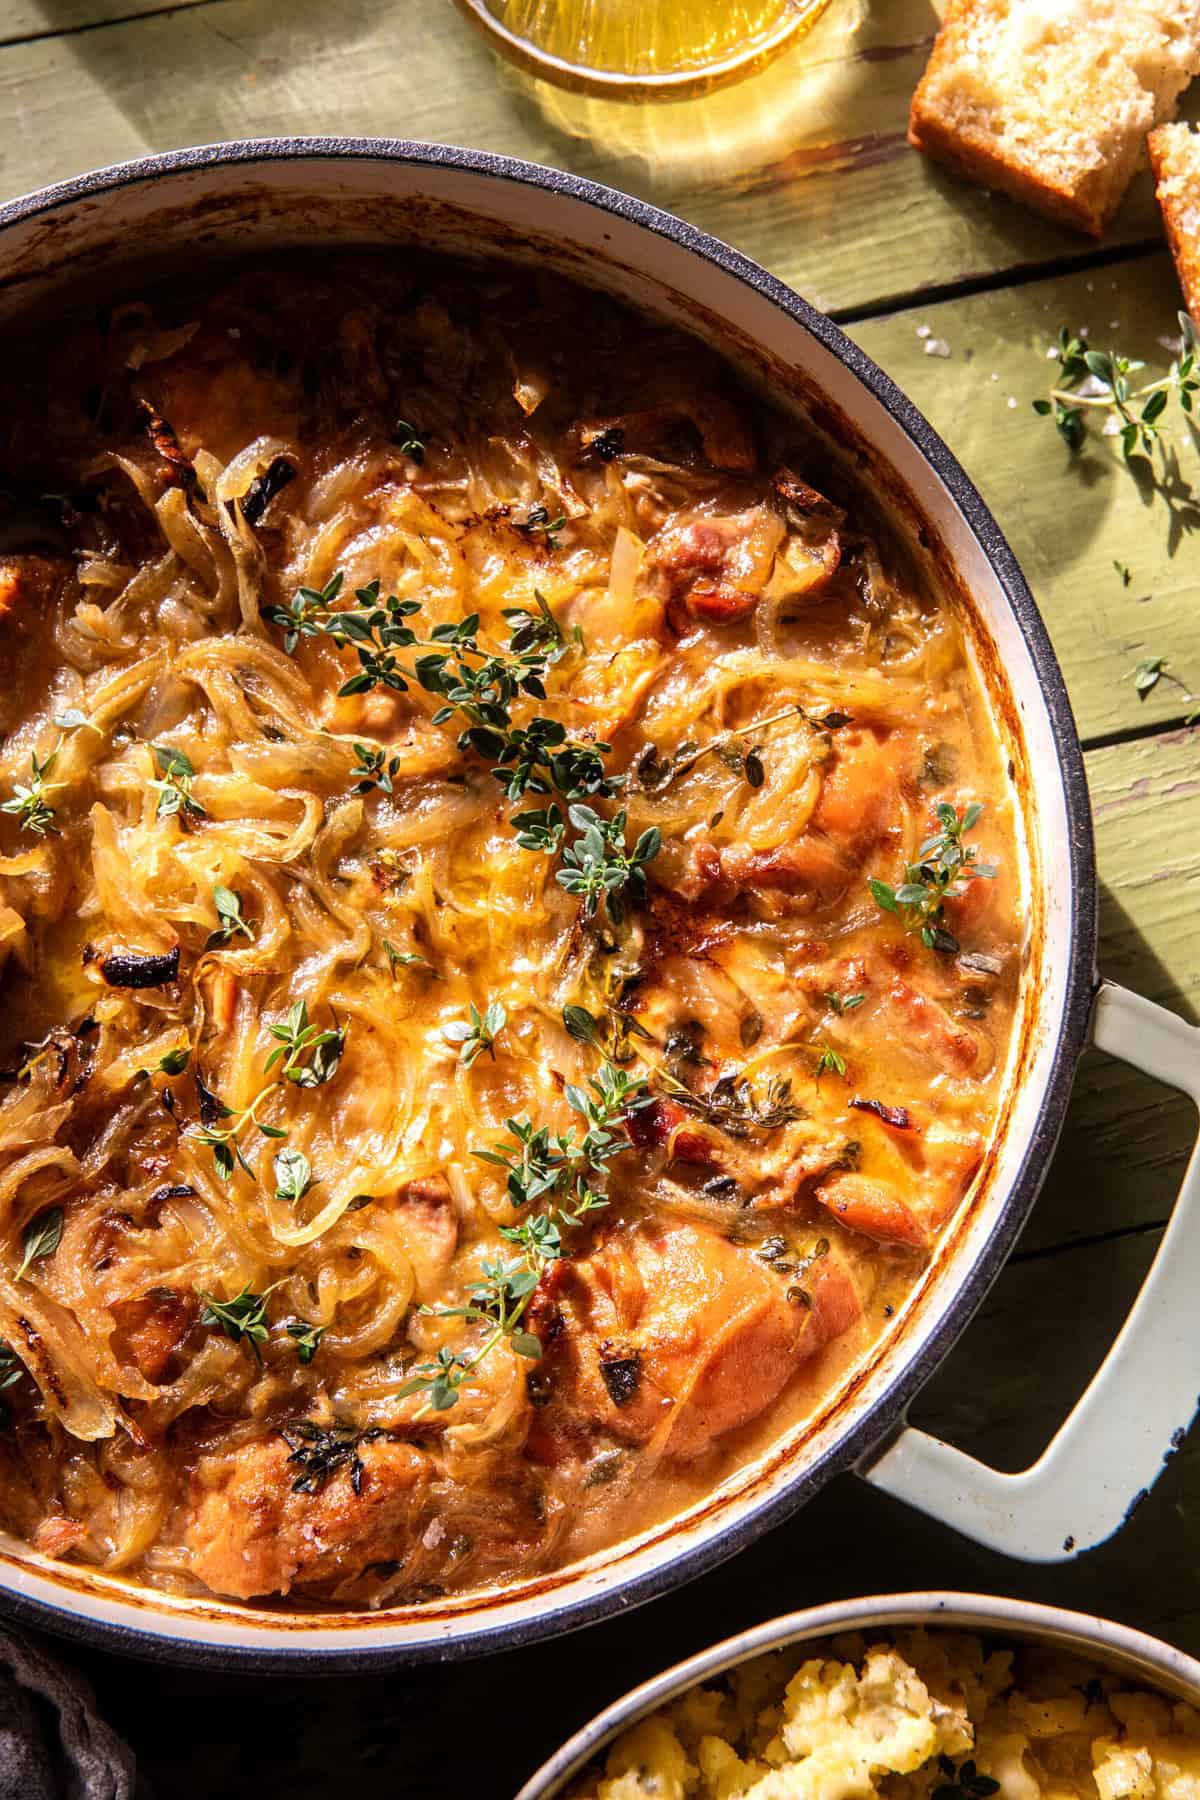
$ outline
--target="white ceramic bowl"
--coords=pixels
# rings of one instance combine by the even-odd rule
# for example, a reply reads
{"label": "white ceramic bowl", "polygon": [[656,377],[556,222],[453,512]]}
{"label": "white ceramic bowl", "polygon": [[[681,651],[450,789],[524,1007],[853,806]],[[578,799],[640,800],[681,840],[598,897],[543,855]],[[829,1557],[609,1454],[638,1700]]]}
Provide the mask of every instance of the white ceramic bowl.
{"label": "white ceramic bowl", "polygon": [[1101,1618],[1014,1599],[935,1591],[850,1600],[789,1614],[730,1638],[673,1667],[606,1708],[569,1740],[521,1789],[515,1800],[554,1800],[619,1734],[698,1683],[711,1680],[758,1654],[848,1631],[886,1634],[895,1627],[914,1626],[962,1630],[996,1636],[1007,1644],[1038,1644],[1073,1652],[1134,1683],[1200,1707],[1200,1663],[1158,1639]]}

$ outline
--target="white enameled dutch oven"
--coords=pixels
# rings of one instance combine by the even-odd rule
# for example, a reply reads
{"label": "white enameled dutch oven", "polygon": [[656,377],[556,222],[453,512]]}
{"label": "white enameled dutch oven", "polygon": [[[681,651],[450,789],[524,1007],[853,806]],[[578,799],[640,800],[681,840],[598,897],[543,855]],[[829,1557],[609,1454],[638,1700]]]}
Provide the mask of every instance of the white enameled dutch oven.
{"label": "white enameled dutch oven", "polygon": [[753,1628],[697,1654],[632,1691],[599,1714],[564,1745],[521,1789],[515,1800],[552,1800],[623,1732],[698,1683],[710,1681],[759,1654],[849,1631],[884,1637],[895,1628],[913,1626],[981,1633],[1006,1646],[1041,1645],[1078,1655],[1133,1684],[1200,1707],[1200,1663],[1156,1638],[1100,1618],[1018,1600],[949,1592],[926,1592],[861,1598],[797,1612]]}
{"label": "white enameled dutch oven", "polygon": [[470,151],[377,140],[273,140],[206,147],[115,167],[0,207],[0,325],[126,292],[143,278],[197,267],[204,259],[299,244],[316,257],[324,246],[421,244],[548,267],[612,292],[711,341],[780,404],[803,416],[879,495],[928,580],[957,595],[971,622],[975,656],[1006,734],[1023,826],[1028,932],[1024,1009],[996,1146],[964,1212],[887,1338],[811,1421],[677,1519],[571,1567],[506,1587],[363,1616],[271,1609],[148,1593],[117,1578],[50,1561],[15,1543],[0,1544],[0,1604],[19,1618],[145,1654],[226,1665],[328,1670],[476,1653],[566,1630],[643,1601],[708,1568],[797,1509],[831,1474],[848,1468],[987,1544],[1029,1559],[1051,1560],[1091,1547],[1116,1530],[1196,1407],[1200,1330],[1191,1271],[1200,1230],[1200,1169],[1194,1161],[1150,1276],[1104,1366],[1043,1457],[1022,1475],[1000,1474],[905,1424],[905,1409],[980,1304],[1031,1209],[1061,1126],[1077,1060],[1088,1039],[1200,1098],[1200,1033],[1154,1005],[1096,979],[1095,872],[1084,766],[1061,676],[1032,597],[1001,534],[957,462],[905,397],[828,319],[736,252],[646,204],[564,174]]}

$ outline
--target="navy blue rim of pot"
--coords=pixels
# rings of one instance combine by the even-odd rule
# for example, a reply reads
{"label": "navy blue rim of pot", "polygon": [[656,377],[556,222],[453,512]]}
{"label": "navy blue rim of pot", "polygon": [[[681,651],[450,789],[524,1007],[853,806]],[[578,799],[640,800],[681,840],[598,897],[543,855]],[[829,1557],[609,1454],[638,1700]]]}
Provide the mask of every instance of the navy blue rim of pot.
{"label": "navy blue rim of pot", "polygon": [[76,1616],[66,1595],[62,1606],[0,1593],[0,1609],[21,1622],[125,1654],[201,1668],[280,1675],[361,1673],[516,1649],[629,1611],[711,1570],[797,1511],[834,1475],[855,1467],[901,1423],[909,1404],[957,1339],[999,1273],[1036,1199],[1064,1119],[1079,1055],[1085,1045],[1096,986],[1096,878],[1091,817],[1083,757],[1063,678],[1040,613],[1015,557],[983,500],[942,439],[891,379],[830,320],[766,270],[719,240],[641,200],[563,171],[471,149],[387,139],[325,137],[246,140],[170,152],[98,170],[0,206],[0,231],[101,194],[215,167],[348,158],[464,171],[561,195],[668,239],[756,291],[796,322],[838,359],[883,407],[942,481],[984,551],[1024,635],[1051,721],[1068,821],[1071,894],[1070,960],[1062,1022],[1041,1107],[1002,1215],[961,1285],[942,1324],[881,1397],[836,1446],[779,1492],[663,1566],[588,1596],[555,1604],[532,1620],[489,1627],[485,1616],[458,1636],[415,1645],[314,1649],[282,1642],[267,1649],[197,1643]]}

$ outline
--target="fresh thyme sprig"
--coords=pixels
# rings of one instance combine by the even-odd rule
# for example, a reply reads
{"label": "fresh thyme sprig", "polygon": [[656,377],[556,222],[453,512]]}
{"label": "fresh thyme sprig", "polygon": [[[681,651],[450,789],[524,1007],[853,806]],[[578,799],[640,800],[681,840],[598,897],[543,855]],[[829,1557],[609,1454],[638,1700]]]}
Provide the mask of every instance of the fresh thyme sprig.
{"label": "fresh thyme sprig", "polygon": [[149,781],[150,788],[158,794],[155,818],[160,819],[178,815],[185,826],[189,819],[206,817],[206,809],[192,794],[192,784],[195,774],[194,766],[185,753],[177,749],[155,744],[150,747],[160,776]]}
{"label": "fresh thyme sprig", "polygon": [[282,1062],[281,1077],[299,1086],[309,1088],[322,1085],[331,1078],[338,1068],[345,1046],[346,1028],[339,1026],[323,1030],[310,1023],[305,1002],[301,1000],[293,1005],[283,1019],[270,1023],[268,1030],[280,1047],[270,1053],[265,1065],[266,1073]]}
{"label": "fresh thyme sprig", "polygon": [[402,758],[398,753],[388,758],[386,750],[378,746],[370,746],[356,742],[353,746],[356,759],[351,775],[358,778],[355,783],[355,791],[365,793],[376,787],[390,795],[394,790],[394,780],[401,766]]}
{"label": "fresh thyme sprig", "polygon": [[976,847],[963,845],[964,833],[974,828],[983,810],[982,802],[971,802],[960,816],[952,805],[942,802],[936,810],[941,829],[919,846],[917,863],[907,866],[905,882],[896,887],[875,877],[868,881],[869,890],[881,910],[900,916],[907,931],[918,932],[925,947],[955,955],[961,946],[943,923],[945,900],[961,897],[970,881],[977,878],[993,879],[997,872],[993,865],[978,863]]}
{"label": "fresh thyme sprig", "polygon": [[821,1045],[814,1072],[814,1080],[818,1088],[823,1076],[828,1073],[833,1073],[845,1081],[847,1072],[846,1060],[837,1050],[827,1045]]}
{"label": "fresh thyme sprig", "polygon": [[[1163,379],[1134,388],[1132,380],[1146,365],[1114,351],[1092,351],[1083,337],[1062,329],[1054,355],[1059,367],[1058,379],[1048,398],[1034,400],[1033,409],[1042,416],[1052,416],[1060,434],[1073,452],[1081,449],[1086,437],[1086,409],[1099,409],[1114,415],[1119,422],[1118,434],[1127,460],[1138,450],[1151,456],[1163,429],[1159,423],[1173,393],[1185,413],[1191,414],[1200,385],[1200,338],[1188,313],[1179,313],[1183,348]],[[1107,391],[1082,394],[1078,388],[1089,375]]]}
{"label": "fresh thyme sprig", "polygon": [[55,1254],[61,1242],[64,1226],[64,1212],[61,1206],[52,1206],[37,1213],[25,1225],[21,1238],[22,1258],[16,1272],[16,1280],[24,1280],[32,1264]]}
{"label": "fresh thyme sprig", "polygon": [[400,1394],[423,1396],[427,1409],[446,1412],[456,1404],[464,1383],[499,1342],[506,1340],[517,1355],[536,1361],[542,1345],[521,1323],[544,1270],[563,1255],[563,1227],[579,1226],[588,1215],[607,1204],[601,1183],[613,1158],[630,1145],[623,1124],[653,1099],[644,1083],[606,1060],[584,1088],[568,1083],[564,1097],[587,1125],[582,1138],[576,1128],[556,1134],[526,1118],[505,1120],[507,1138],[473,1154],[482,1161],[505,1170],[508,1197],[514,1208],[524,1210],[542,1201],[542,1209],[499,1231],[521,1254],[509,1260],[484,1260],[480,1278],[470,1287],[463,1307],[430,1309],[435,1317],[460,1319],[489,1328],[483,1342],[471,1350],[458,1351],[442,1345],[433,1359],[414,1366]]}
{"label": "fresh thyme sprig", "polygon": [[209,935],[204,949],[211,950],[227,943],[236,935],[241,934],[252,941],[253,935],[251,928],[242,915],[240,899],[236,893],[217,883],[212,890],[212,897],[219,921],[218,927]]}
{"label": "fresh thyme sprig", "polygon": [[299,1361],[303,1365],[311,1364],[328,1327],[311,1325],[301,1319],[293,1319],[287,1323],[285,1328],[288,1336],[295,1342]]}
{"label": "fresh thyme sprig", "polygon": [[261,1345],[269,1338],[269,1327],[266,1316],[266,1302],[279,1283],[275,1283],[260,1293],[254,1293],[247,1284],[236,1296],[224,1300],[207,1291],[201,1291],[197,1297],[204,1303],[200,1318],[201,1324],[220,1331],[234,1342],[248,1342],[257,1362],[261,1365]]}
{"label": "fresh thyme sprig", "polygon": [[583,897],[584,918],[593,919],[602,900],[612,921],[618,925],[623,919],[627,896],[639,904],[646,896],[646,865],[656,857],[662,844],[659,827],[650,827],[641,833],[631,851],[627,848],[625,836],[626,812],[622,809],[607,820],[588,806],[573,803],[568,810],[569,821],[581,835],[562,851],[562,866],[556,873],[556,879],[569,893]]}
{"label": "fresh thyme sprig", "polygon": [[302,1151],[287,1145],[273,1156],[273,1169],[276,1181],[275,1199],[295,1204],[302,1200],[314,1184],[310,1162]]}
{"label": "fresh thyme sprig", "polygon": [[284,1017],[269,1024],[269,1032],[278,1044],[263,1066],[266,1075],[279,1065],[279,1074],[265,1084],[247,1107],[236,1113],[196,1075],[202,1126],[199,1141],[212,1149],[216,1171],[223,1181],[231,1179],[236,1162],[254,1180],[255,1172],[247,1160],[241,1141],[244,1132],[251,1127],[268,1139],[287,1139],[287,1130],[268,1124],[259,1115],[259,1108],[286,1081],[306,1089],[320,1086],[335,1074],[344,1051],[347,1028],[336,1024],[332,1030],[322,1030],[309,1022],[305,1001],[296,1002]]}
{"label": "fresh thyme sprig", "polygon": [[447,1040],[460,1046],[460,1055],[463,1065],[468,1068],[486,1051],[494,1060],[494,1041],[507,1022],[507,1011],[501,1002],[492,1002],[482,1015],[472,1002],[469,1006],[469,1019],[452,1021],[444,1027],[443,1034]]}
{"label": "fresh thyme sprig", "polygon": [[365,1468],[359,1453],[361,1444],[391,1436],[386,1429],[378,1427],[362,1430],[346,1425],[321,1426],[311,1421],[295,1421],[282,1428],[281,1433],[291,1452],[288,1461],[302,1471],[293,1483],[293,1492],[312,1494],[318,1492],[339,1468],[348,1468],[353,1493],[359,1495]]}
{"label": "fresh thyme sprig", "polygon": [[426,452],[426,445],[415,427],[408,420],[398,419],[393,430],[393,439],[401,453],[408,456],[420,466],[424,463]]}
{"label": "fresh thyme sprig", "polygon": [[745,750],[743,742],[786,722],[800,719],[819,735],[850,723],[848,714],[832,711],[820,717],[811,716],[802,705],[793,704],[774,714],[719,734],[703,744],[684,742],[666,759],[653,744],[648,744],[635,760],[634,773],[638,786],[646,793],[659,795],[676,780],[689,773],[704,758],[714,754],[728,767],[745,778],[751,787],[761,787],[766,777],[759,744]]}
{"label": "fresh thyme sprig", "polygon": [[15,815],[19,821],[19,827],[38,836],[59,835],[54,811],[46,796],[65,784],[47,782],[68,735],[78,729],[98,730],[79,709],[68,709],[52,718],[59,731],[58,740],[46,757],[40,760],[34,751],[30,758],[31,771],[29,784],[15,783],[12,796],[0,805],[0,813]]}
{"label": "fresh thyme sprig", "polygon": [[532,507],[523,521],[513,520],[513,524],[517,530],[529,536],[540,534],[546,547],[551,550],[557,550],[560,546],[560,534],[567,522],[565,513],[552,517],[547,507],[543,503]]}
{"label": "fresh thyme sprig", "polygon": [[[383,595],[378,579],[353,593],[357,605],[341,605],[343,578],[339,573],[322,589],[301,588],[288,607],[264,608],[264,616],[284,629],[284,647],[290,654],[304,636],[326,636],[340,646],[353,646],[361,667],[338,691],[343,695],[365,692],[379,684],[402,692],[415,684],[444,700],[432,723],[459,719],[458,750],[485,757],[509,801],[540,795],[546,806],[513,815],[520,847],[564,858],[556,879],[569,892],[583,897],[585,918],[594,918],[602,901],[615,924],[622,920],[626,899],[643,900],[646,889],[645,865],[658,853],[661,841],[656,827],[643,832],[631,852],[625,847],[623,811],[608,821],[583,801],[616,797],[625,779],[606,770],[607,743],[571,737],[562,722],[540,714],[522,726],[512,721],[512,705],[521,696],[544,699],[548,669],[583,643],[578,632],[566,635],[540,593],[535,593],[536,609],[504,609],[511,633],[507,652],[494,652],[479,644],[479,615],[435,627],[422,639],[408,622],[419,609],[419,603]],[[389,791],[400,762],[377,748],[355,744],[360,790],[375,784]],[[752,785],[765,779],[761,762],[753,751],[741,761]],[[569,821],[579,835],[563,849],[567,829],[560,801],[567,803]],[[420,650],[409,666],[396,652]]]}
{"label": "fresh thyme sprig", "polygon": [[61,748],[62,739],[44,759],[39,759],[36,752],[30,753],[31,772],[28,784],[15,782],[12,796],[0,805],[0,812],[18,817],[20,828],[38,836],[58,835],[55,812],[47,797],[63,784],[49,784],[46,779],[52,771]]}

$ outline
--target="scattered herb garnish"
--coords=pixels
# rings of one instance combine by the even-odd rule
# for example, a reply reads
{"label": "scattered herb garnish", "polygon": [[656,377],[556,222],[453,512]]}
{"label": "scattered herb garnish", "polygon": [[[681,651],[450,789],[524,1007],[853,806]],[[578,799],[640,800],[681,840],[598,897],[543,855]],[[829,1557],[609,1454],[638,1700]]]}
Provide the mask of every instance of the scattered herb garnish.
{"label": "scattered herb garnish", "polygon": [[63,1209],[59,1206],[53,1206],[36,1214],[27,1222],[22,1233],[22,1259],[16,1271],[16,1279],[23,1280],[32,1264],[53,1255],[60,1245],[63,1233],[64,1221]]}
{"label": "scattered herb garnish", "polygon": [[311,1364],[327,1327],[313,1326],[297,1318],[288,1322],[285,1328],[287,1333],[296,1343],[299,1361],[305,1365]]}
{"label": "scattered herb garnish", "polygon": [[494,1059],[494,1041],[506,1023],[507,1013],[502,1003],[492,1002],[482,1015],[472,1002],[469,1007],[469,1020],[452,1021],[444,1027],[443,1034],[446,1039],[461,1046],[460,1055],[464,1066],[469,1068],[485,1051]]}
{"label": "scattered herb garnish", "polygon": [[703,1093],[694,1093],[663,1071],[656,1071],[657,1080],[678,1103],[731,1137],[743,1138],[753,1133],[767,1133],[805,1117],[804,1109],[792,1099],[792,1082],[787,1077],[772,1077],[761,1094],[756,1092],[748,1078],[731,1073],[721,1076],[714,1085]]}
{"label": "scattered herb garnish", "polygon": [[1113,564],[1114,569],[1121,579],[1123,587],[1129,588],[1132,578],[1131,570],[1128,565],[1122,563],[1118,560],[1114,559]]}
{"label": "scattered herb garnish", "polygon": [[406,420],[398,419],[393,430],[393,439],[400,451],[419,465],[424,463],[426,451],[426,444],[419,435],[415,426]]}
{"label": "scattered herb garnish", "polygon": [[[520,847],[554,856],[563,848],[567,825],[558,799],[566,802],[578,838],[566,848],[558,880],[569,891],[584,897],[586,918],[594,917],[602,899],[615,922],[623,917],[622,889],[637,901],[645,895],[644,865],[659,851],[658,830],[644,831],[632,853],[625,851],[623,813],[608,821],[587,806],[570,809],[573,802],[616,796],[624,780],[605,771],[606,742],[571,738],[562,722],[540,714],[524,725],[513,724],[511,708],[520,695],[545,700],[547,670],[582,642],[579,632],[566,635],[540,593],[535,593],[536,609],[505,608],[511,634],[507,653],[489,651],[478,642],[479,614],[434,627],[424,639],[407,622],[419,609],[419,602],[383,595],[378,579],[353,593],[357,605],[340,605],[344,577],[337,573],[323,589],[300,588],[288,607],[264,608],[264,617],[283,628],[285,650],[293,653],[301,637],[324,635],[340,646],[353,646],[361,667],[338,691],[343,696],[367,691],[380,684],[404,692],[414,683],[444,700],[432,722],[441,725],[457,715],[462,722],[457,748],[487,758],[508,800],[544,795],[549,804],[512,817]],[[389,788],[399,763],[368,747],[357,744],[359,782]],[[409,666],[396,652],[421,650]],[[762,768],[752,763],[748,778],[755,782]]]}
{"label": "scattered herb garnish", "polygon": [[866,996],[861,992],[843,996],[831,991],[826,991],[824,997],[828,1005],[835,1014],[841,1016],[864,1003]]}
{"label": "scattered herb garnish", "polygon": [[680,744],[669,757],[664,758],[654,744],[647,744],[635,760],[634,771],[638,786],[645,792],[657,794],[688,773],[706,756],[715,755],[734,772],[742,775],[754,789],[763,786],[766,772],[759,745],[743,751],[740,740],[753,737],[779,724],[799,718],[817,732],[850,722],[845,714],[831,714],[821,721],[811,718],[802,706],[794,704],[777,713],[715,736],[702,745],[689,741]]}
{"label": "scattered herb garnish", "polygon": [[30,757],[31,771],[29,784],[15,783],[12,797],[0,805],[0,813],[16,815],[20,828],[39,836],[58,835],[54,811],[46,796],[64,784],[47,783],[46,778],[52,771],[67,735],[78,729],[98,730],[79,709],[68,709],[61,714],[55,715],[52,721],[61,734],[54,747],[44,759],[39,759],[35,751]]}
{"label": "scattered herb garnish", "polygon": [[218,884],[212,888],[212,897],[219,921],[218,928],[211,933],[204,948],[209,950],[228,943],[235,935],[240,934],[252,940],[253,932],[241,913],[241,903],[237,894],[228,888]]}
{"label": "scattered herb garnish", "polygon": [[268,1030],[281,1046],[270,1054],[265,1065],[266,1073],[281,1062],[283,1078],[301,1087],[310,1088],[322,1085],[336,1073],[344,1050],[346,1034],[345,1027],[322,1030],[309,1022],[306,1004],[302,999],[293,1005],[283,1019],[270,1023]]}
{"label": "scattered herb garnish", "polygon": [[846,1078],[846,1061],[838,1051],[829,1046],[820,1046],[814,1074],[815,1083],[819,1086],[822,1078],[826,1073],[834,1073],[842,1079]]}
{"label": "scattered herb garnish", "polygon": [[261,1364],[261,1345],[269,1338],[269,1327],[266,1317],[266,1302],[277,1283],[260,1293],[253,1293],[248,1285],[231,1299],[222,1300],[212,1293],[201,1291],[197,1297],[204,1303],[200,1321],[205,1326],[219,1330],[235,1343],[247,1341],[256,1359]]}
{"label": "scattered herb garnish", "polygon": [[1163,656],[1140,659],[1132,673],[1138,698],[1144,701],[1154,689],[1167,671],[1168,658]]}
{"label": "scattered herb garnish", "polygon": [[178,815],[185,824],[189,818],[206,816],[206,809],[192,795],[192,782],[196,773],[190,760],[183,751],[159,745],[151,745],[152,753],[160,777],[150,781],[149,787],[159,795],[155,815],[159,819]]}
{"label": "scattered herb garnish", "polygon": [[58,835],[54,810],[47,797],[59,784],[47,784],[46,777],[52,772],[62,743],[40,761],[35,751],[30,757],[31,769],[29,784],[15,783],[12,796],[0,806],[0,812],[17,816],[21,829],[27,830],[37,836]]}
{"label": "scattered herb garnish", "polygon": [[383,748],[355,742],[354,747],[356,761],[351,773],[356,778],[355,791],[366,794],[373,786],[390,795],[394,790],[394,779],[399,771],[402,759],[399,754],[389,757]]}
{"label": "scattered herb garnish", "polygon": [[540,533],[547,548],[556,551],[560,546],[559,534],[567,522],[565,513],[552,518],[546,505],[540,504],[532,507],[523,521],[513,520],[514,527],[523,533],[531,535]]}
{"label": "scattered herb garnish", "polygon": [[970,879],[996,877],[995,866],[976,862],[976,848],[963,845],[963,835],[974,827],[982,813],[982,803],[972,801],[960,816],[952,805],[943,802],[935,809],[942,829],[920,845],[917,863],[907,866],[905,881],[897,888],[875,877],[868,880],[868,888],[880,909],[900,916],[907,931],[919,933],[925,946],[947,954],[958,953],[958,940],[942,925],[944,901],[962,896]]}
{"label": "scattered herb garnish", "polygon": [[358,1450],[363,1443],[390,1436],[384,1428],[374,1428],[364,1431],[348,1426],[323,1427],[309,1421],[296,1421],[283,1428],[281,1434],[291,1451],[288,1462],[298,1466],[302,1472],[293,1484],[293,1491],[310,1494],[319,1491],[337,1470],[344,1467],[349,1469],[352,1489],[356,1495],[360,1493],[364,1467]]}
{"label": "scattered herb garnish", "polygon": [[287,1146],[276,1153],[273,1159],[273,1168],[276,1182],[275,1199],[297,1204],[305,1196],[313,1184],[311,1168],[308,1158],[300,1150]]}
{"label": "scattered herb garnish", "polygon": [[[1119,419],[1119,434],[1126,459],[1138,451],[1151,455],[1162,431],[1159,423],[1173,393],[1184,412],[1190,414],[1200,385],[1200,344],[1194,324],[1186,313],[1179,313],[1183,348],[1164,378],[1135,388],[1130,382],[1146,365],[1114,351],[1101,352],[1090,349],[1085,339],[1062,328],[1054,356],[1059,366],[1058,379],[1048,398],[1033,401],[1034,411],[1053,418],[1060,434],[1073,452],[1080,450],[1086,438],[1086,409],[1102,409]],[[1079,393],[1079,386],[1089,375],[1107,391],[1099,393]]]}
{"label": "scattered herb garnish", "polygon": [[[286,1130],[265,1124],[258,1116],[257,1109],[278,1086],[278,1081],[269,1082],[245,1109],[236,1113],[205,1085],[198,1069],[194,1072],[200,1098],[201,1130],[199,1141],[212,1149],[215,1168],[219,1177],[227,1182],[232,1176],[236,1162],[254,1180],[255,1172],[248,1162],[240,1142],[241,1134],[251,1125],[267,1138],[286,1139]],[[218,1125],[221,1120],[232,1120],[229,1126]]]}
{"label": "scattered herb garnish", "polygon": [[576,625],[568,635],[557,620],[540,591],[534,589],[536,611],[520,608],[504,608],[503,615],[511,627],[510,651],[513,656],[523,656],[530,652],[539,653],[550,666],[576,650],[582,650],[584,642],[581,628]]}
{"label": "scattered herb garnish", "polygon": [[169,1077],[175,1077],[186,1071],[190,1058],[190,1046],[181,1045],[165,1053],[154,1066],[151,1072],[164,1074]]}
{"label": "scattered herb garnish", "polygon": [[625,895],[639,903],[646,894],[645,866],[659,853],[662,837],[657,826],[643,830],[631,852],[627,850],[625,838],[626,813],[622,808],[608,821],[587,806],[576,804],[570,806],[567,817],[581,835],[563,850],[563,867],[556,872],[556,879],[569,893],[583,897],[584,918],[593,919],[602,900],[612,921],[619,924],[624,917]]}
{"label": "scattered herb garnish", "polygon": [[563,1255],[562,1228],[581,1224],[585,1217],[608,1203],[600,1183],[612,1158],[631,1143],[622,1127],[632,1114],[652,1102],[646,1085],[606,1060],[585,1089],[568,1083],[564,1097],[587,1124],[582,1139],[575,1129],[556,1134],[526,1118],[505,1120],[508,1137],[473,1155],[505,1171],[508,1197],[515,1209],[526,1209],[541,1200],[544,1209],[513,1226],[500,1226],[500,1234],[521,1253],[510,1261],[485,1260],[480,1278],[469,1290],[464,1307],[432,1309],[437,1317],[461,1319],[489,1327],[483,1343],[471,1350],[455,1351],[443,1345],[433,1359],[413,1366],[401,1395],[422,1395],[428,1408],[442,1412],[454,1406],[469,1375],[500,1341],[507,1340],[515,1353],[532,1361],[541,1356],[540,1340],[520,1325],[544,1269]]}
{"label": "scattered herb garnish", "polygon": [[421,968],[437,977],[437,972],[427,958],[417,953],[399,950],[388,940],[382,939],[383,947],[388,959],[389,967],[394,976],[397,967]]}

